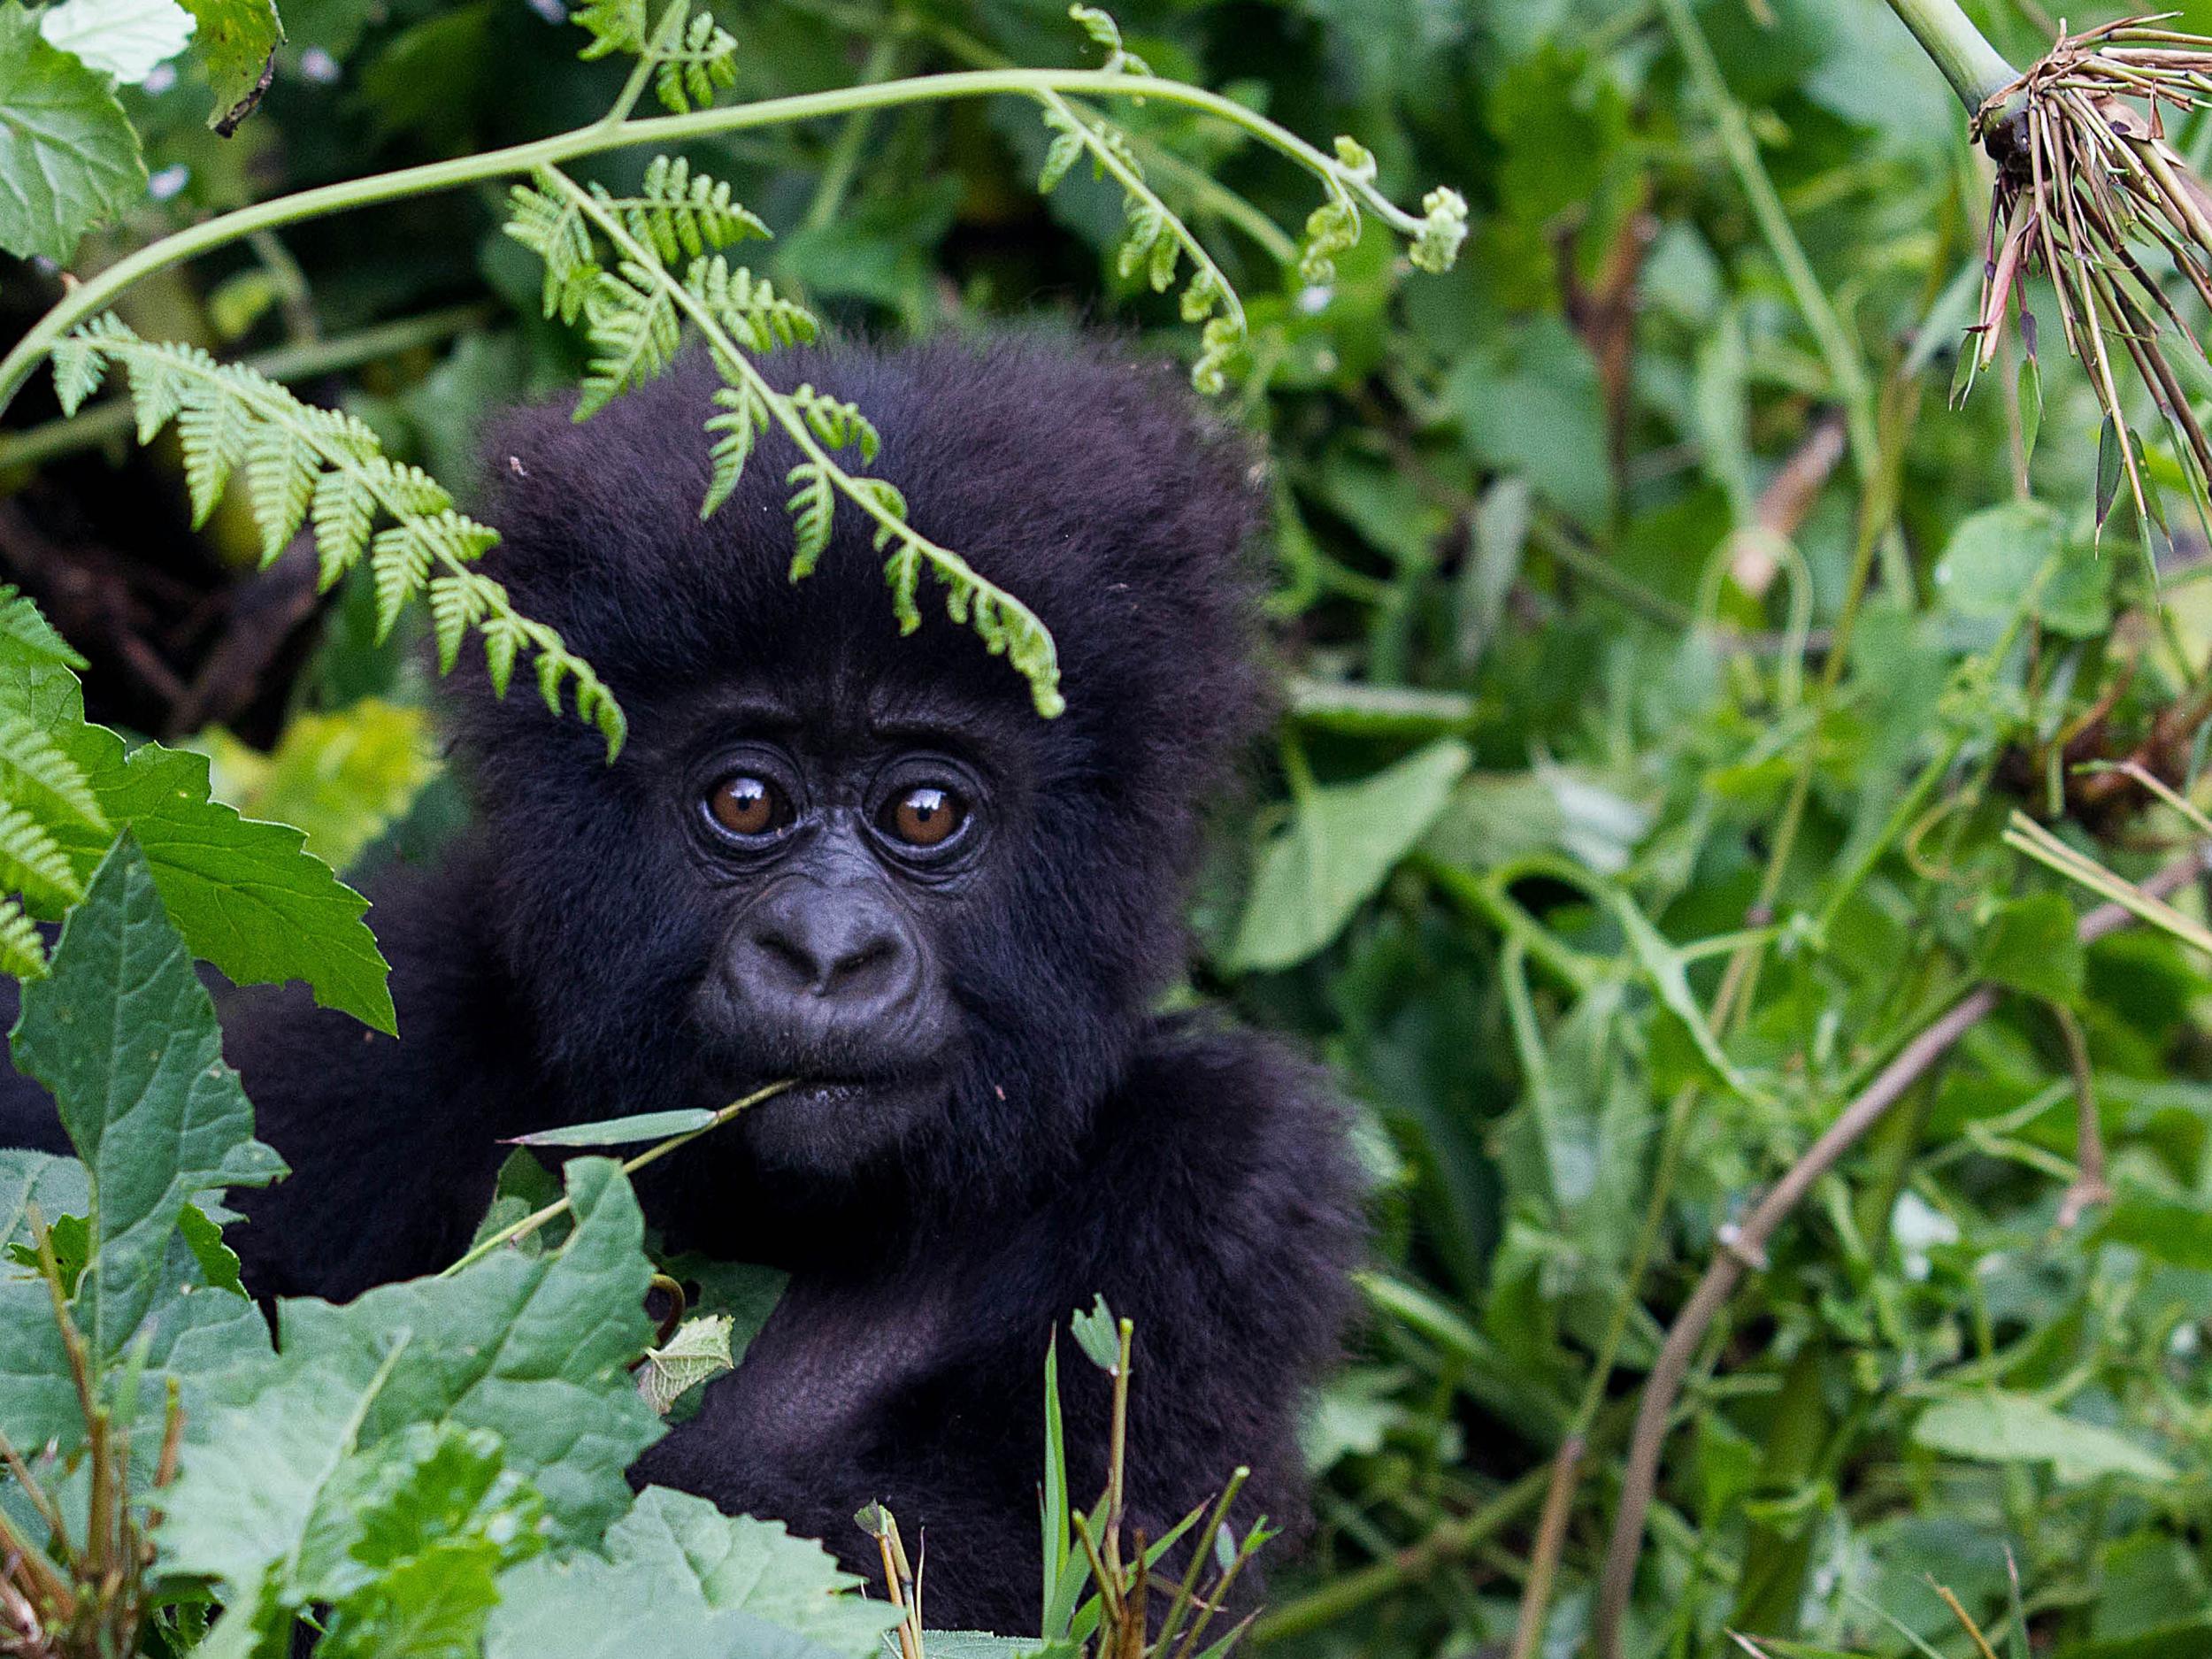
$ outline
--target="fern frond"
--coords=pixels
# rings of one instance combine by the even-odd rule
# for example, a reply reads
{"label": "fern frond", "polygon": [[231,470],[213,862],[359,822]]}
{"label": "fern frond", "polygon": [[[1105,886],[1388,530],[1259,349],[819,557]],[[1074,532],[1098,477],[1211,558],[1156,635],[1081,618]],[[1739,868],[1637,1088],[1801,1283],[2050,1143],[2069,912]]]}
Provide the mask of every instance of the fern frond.
{"label": "fern frond", "polygon": [[592,35],[593,40],[578,53],[580,59],[592,60],[618,52],[639,53],[644,47],[648,21],[644,0],[584,0],[570,19]]}
{"label": "fern frond", "polygon": [[360,471],[331,471],[321,473],[315,483],[311,515],[319,555],[320,588],[326,591],[357,560],[366,547],[376,511],[376,497],[366,475]]}
{"label": "fern frond", "polygon": [[1147,76],[1152,73],[1147,62],[1125,49],[1118,23],[1110,14],[1101,8],[1078,4],[1070,5],[1068,14],[1084,30],[1092,41],[1108,52],[1102,68],[1107,73],[1125,73]]}
{"label": "fern frond", "polygon": [[828,544],[833,522],[834,499],[829,469],[824,462],[809,460],[795,465],[787,475],[787,481],[796,487],[786,503],[794,519],[795,549],[789,572],[790,580],[796,582],[810,573]]}
{"label": "fern frond", "polygon": [[665,285],[654,280],[655,269],[627,260],[615,272],[603,273],[586,305],[587,331],[596,353],[588,366],[574,419],[584,420],[618,396],[657,377],[672,361],[681,342],[681,323],[674,300]]}
{"label": "fern frond", "polygon": [[[1225,367],[1247,338],[1248,324],[1240,298],[1203,244],[1147,181],[1141,163],[1125,135],[1103,119],[1078,109],[1056,92],[1037,93],[1046,126],[1054,134],[1040,179],[1041,190],[1049,192],[1086,151],[1092,157],[1094,175],[1111,178],[1122,188],[1126,230],[1116,260],[1119,275],[1127,280],[1141,273],[1155,292],[1170,288],[1186,260],[1192,273],[1180,296],[1179,310],[1185,322],[1204,325],[1201,355],[1192,372],[1194,385],[1208,395],[1218,391],[1225,381]],[[1096,40],[1124,58],[1118,30],[1106,14],[1079,4],[1071,11]]]}
{"label": "fern frond", "polygon": [[872,464],[880,447],[879,432],[854,403],[817,391],[810,383],[803,383],[788,395],[793,404],[803,413],[815,434],[832,449],[841,449],[856,442],[862,464]]}
{"label": "fern frond", "polygon": [[572,325],[581,313],[602,274],[583,217],[573,203],[518,183],[510,191],[511,216],[503,227],[504,233],[539,256],[545,266],[542,286],[542,314]]}
{"label": "fern frond", "polygon": [[748,351],[763,354],[777,346],[813,342],[818,334],[818,321],[807,307],[777,295],[772,282],[741,266],[733,268],[719,255],[694,261],[683,275],[682,287],[706,309],[715,322]]}
{"label": "fern frond", "polygon": [[177,419],[194,528],[203,527],[226,489],[234,467],[243,460],[253,430],[249,411],[239,399],[219,396],[195,397],[187,393]]}
{"label": "fern frond", "polygon": [[708,417],[704,424],[708,433],[719,434],[710,449],[711,476],[699,514],[703,520],[712,516],[735,489],[758,434],[766,429],[771,415],[766,404],[749,384],[741,380],[717,388],[713,399],[723,412]]}
{"label": "fern frond", "polygon": [[657,156],[649,165],[637,197],[616,197],[595,191],[603,204],[620,212],[628,232],[668,263],[716,250],[749,237],[769,239],[772,234],[764,221],[733,200],[730,185],[703,173],[693,174],[685,158]]}
{"label": "fern frond", "polygon": [[66,854],[44,825],[27,809],[19,806],[0,806],[0,891],[21,892],[58,907],[71,904],[83,897],[84,890]]}
{"label": "fern frond", "polygon": [[49,818],[65,818],[96,833],[106,834],[111,827],[86,772],[45,731],[23,714],[0,715],[0,801],[23,804],[28,796],[37,796]]}
{"label": "fern frond", "polygon": [[[460,514],[444,488],[421,469],[384,457],[370,427],[353,416],[303,403],[284,388],[241,365],[219,363],[196,348],[143,341],[109,315],[87,325],[73,336],[87,355],[127,372],[142,430],[176,418],[196,521],[206,518],[242,463],[267,557],[275,555],[305,519],[314,529],[321,584],[326,588],[365,557],[371,564],[380,637],[389,631],[404,605],[423,593],[435,570],[461,576],[498,541],[496,532]],[[579,708],[618,745],[622,718],[608,691],[549,628],[514,615],[497,583],[484,582],[467,620],[487,632],[502,628],[510,666],[514,651],[526,646],[554,664],[539,670],[554,686],[573,680]],[[0,764],[8,761],[6,724],[0,721]],[[448,618],[434,611],[434,622],[444,629]],[[672,352],[673,313],[665,331]]]}
{"label": "fern frond", "polygon": [[273,560],[298,531],[314,498],[318,476],[318,457],[312,449],[294,443],[282,427],[272,423],[260,427],[250,439],[246,459],[248,481],[253,514],[262,538],[263,563]]}
{"label": "fern frond", "polygon": [[0,897],[0,972],[22,981],[42,977],[48,969],[42,938],[16,900]]}
{"label": "fern frond", "polygon": [[[956,553],[924,537],[908,523],[904,496],[887,481],[850,472],[834,458],[834,451],[852,446],[865,460],[879,444],[875,429],[854,406],[805,386],[787,394],[770,384],[749,356],[815,335],[816,319],[804,307],[776,296],[771,284],[717,254],[693,259],[680,280],[670,269],[657,240],[630,227],[620,204],[545,166],[535,176],[535,194],[565,200],[588,220],[594,238],[611,249],[619,274],[603,280],[595,298],[610,337],[641,364],[673,353],[683,319],[700,330],[722,380],[706,429],[714,435],[713,468],[702,511],[710,515],[733,490],[761,431],[779,426],[801,453],[787,474],[795,541],[790,577],[803,580],[829,547],[840,495],[873,520],[896,615],[909,631],[921,625],[917,590],[925,566],[945,586],[949,615],[976,631],[989,649],[1006,656],[1028,680],[1036,708],[1048,718],[1063,709],[1054,643],[1041,620],[1016,597],[984,580]],[[586,384],[586,403],[594,408],[640,377],[625,360],[592,368],[601,385]],[[469,602],[464,594],[433,595],[433,613],[444,640],[454,636]],[[481,626],[496,684],[511,661],[507,636],[488,617]],[[654,297],[667,303],[671,333],[640,347],[638,334],[658,322],[646,306]],[[580,710],[588,694],[579,680]]]}
{"label": "fern frond", "polygon": [[734,84],[737,41],[708,13],[702,11],[682,27],[680,46],[655,47],[649,54],[657,62],[655,92],[665,108],[677,114],[688,113],[694,106],[711,105],[717,92]]}
{"label": "fern frond", "polygon": [[83,403],[97,390],[104,373],[104,362],[88,343],[71,335],[57,344],[51,354],[56,394],[65,416],[73,416]]}

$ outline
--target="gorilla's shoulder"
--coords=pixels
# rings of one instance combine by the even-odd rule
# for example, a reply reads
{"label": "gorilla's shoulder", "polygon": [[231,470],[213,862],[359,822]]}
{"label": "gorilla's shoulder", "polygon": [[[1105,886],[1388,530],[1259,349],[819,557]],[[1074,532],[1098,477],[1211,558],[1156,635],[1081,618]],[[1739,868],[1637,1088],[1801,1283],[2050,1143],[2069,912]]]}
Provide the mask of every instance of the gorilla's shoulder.
{"label": "gorilla's shoulder", "polygon": [[1100,1121],[1112,1148],[1107,1157],[1130,1184],[1108,1186],[1125,1195],[1141,1191],[1186,1218],[1174,1231],[1245,1271],[1270,1256],[1310,1273],[1337,1274],[1356,1260],[1363,1244],[1364,1183],[1352,1143],[1353,1110],[1324,1069],[1280,1039],[1234,1025],[1213,1014],[1185,1014],[1156,1018]]}

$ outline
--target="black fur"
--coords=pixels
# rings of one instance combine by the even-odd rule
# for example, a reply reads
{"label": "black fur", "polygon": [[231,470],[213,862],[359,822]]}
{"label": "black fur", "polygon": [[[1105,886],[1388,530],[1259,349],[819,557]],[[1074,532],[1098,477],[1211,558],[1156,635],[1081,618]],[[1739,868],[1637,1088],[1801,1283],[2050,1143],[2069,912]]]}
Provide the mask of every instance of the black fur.
{"label": "black fur", "polygon": [[[863,518],[849,507],[815,575],[788,582],[787,442],[764,438],[736,495],[702,523],[710,372],[695,361],[577,426],[557,408],[523,412],[494,436],[485,516],[507,536],[488,564],[523,611],[554,624],[611,683],[632,718],[633,741],[611,770],[586,727],[462,675],[452,724],[478,811],[469,840],[437,870],[380,890],[373,920],[393,964],[403,1040],[375,1037],[292,991],[237,993],[226,1009],[228,1048],[293,1178],[235,1201],[253,1224],[234,1234],[258,1292],[339,1295],[450,1262],[485,1207],[503,1137],[537,1126],[720,1100],[735,1081],[704,1054],[693,1002],[722,926],[667,816],[688,750],[734,684],[772,687],[826,732],[949,702],[1007,784],[989,866],[927,935],[960,1020],[955,1060],[928,1113],[849,1164],[771,1158],[744,1118],[641,1177],[648,1215],[673,1241],[788,1268],[793,1286],[742,1366],[640,1463],[637,1475],[790,1521],[863,1569],[873,1559],[850,1516],[872,1497],[931,1535],[926,1604],[933,1624],[1034,1630],[1043,1355],[1057,1327],[1078,1497],[1103,1479],[1106,1385],[1065,1340],[1065,1318],[1099,1292],[1138,1325],[1129,1477],[1133,1523],[1155,1536],[1244,1462],[1255,1471],[1245,1514],[1299,1515],[1298,1393],[1334,1349],[1359,1229],[1341,1117],[1322,1079],[1263,1039],[1151,1011],[1184,951],[1179,914],[1205,806],[1264,717],[1250,590],[1240,557],[1256,516],[1246,453],[1202,423],[1167,367],[1136,369],[1096,345],[1033,339],[780,354],[772,373],[855,400],[884,433],[875,472],[904,491],[915,525],[1033,605],[1058,641],[1068,712],[1041,721],[1018,675],[941,614],[941,592],[925,579],[923,628],[901,637]],[[0,1097],[0,1141],[53,1142],[50,1107]]]}

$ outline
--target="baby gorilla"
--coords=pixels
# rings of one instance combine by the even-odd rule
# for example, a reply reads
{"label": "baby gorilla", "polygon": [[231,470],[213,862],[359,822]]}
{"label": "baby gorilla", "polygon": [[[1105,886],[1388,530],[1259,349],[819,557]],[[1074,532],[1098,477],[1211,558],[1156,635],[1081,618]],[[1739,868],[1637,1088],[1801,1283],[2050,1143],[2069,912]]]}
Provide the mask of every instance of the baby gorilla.
{"label": "baby gorilla", "polygon": [[[1167,368],[1133,368],[1094,345],[1032,338],[886,351],[848,347],[778,355],[771,374],[856,402],[884,434],[874,472],[904,492],[915,526],[1033,607],[1058,642],[1066,713],[1039,718],[1022,678],[941,613],[941,591],[925,577],[921,628],[901,634],[864,516],[847,506],[815,573],[788,580],[787,441],[764,437],[734,496],[703,522],[712,371],[696,360],[577,426],[560,408],[523,412],[494,437],[486,518],[506,534],[487,568],[599,669],[629,713],[633,735],[613,766],[585,725],[462,678],[450,725],[476,808],[472,832],[439,868],[380,890],[373,919],[392,963],[403,1038],[378,1037],[286,990],[227,999],[228,1049],[292,1178],[234,1199],[253,1224],[232,1234],[257,1293],[340,1295],[452,1262],[486,1209],[504,1135],[630,1112],[723,1104],[772,1079],[797,1084],[640,1176],[641,1200],[670,1243],[787,1269],[791,1286],[740,1367],[634,1472],[820,1537],[857,1570],[874,1558],[851,1517],[871,1498],[931,1536],[926,1596],[933,1624],[1035,1630],[1042,1360],[1053,1332],[1100,1293],[1138,1329],[1129,1441],[1131,1525],[1154,1538],[1247,1463],[1245,1517],[1299,1518],[1298,1394],[1335,1348],[1359,1225],[1341,1117],[1322,1079],[1263,1039],[1153,1009],[1182,960],[1181,908],[1201,813],[1265,716],[1243,550],[1256,515],[1247,455],[1202,422]],[[1061,1341],[1072,1487],[1086,1497],[1105,1477],[1106,1384]],[[0,1130],[51,1144],[50,1116],[31,1134],[19,1099]]]}

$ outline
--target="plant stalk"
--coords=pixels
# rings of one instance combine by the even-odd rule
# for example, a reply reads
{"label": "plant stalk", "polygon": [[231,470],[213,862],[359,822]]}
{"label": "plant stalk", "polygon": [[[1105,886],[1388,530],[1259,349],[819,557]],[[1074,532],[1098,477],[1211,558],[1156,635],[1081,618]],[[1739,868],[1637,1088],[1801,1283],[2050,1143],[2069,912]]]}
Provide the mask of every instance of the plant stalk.
{"label": "plant stalk", "polygon": [[2018,78],[2018,73],[1987,41],[1954,0],[1888,0],[1892,9],[1944,75],[1970,118],[1978,114],[1986,100]]}
{"label": "plant stalk", "polygon": [[0,360],[0,413],[35,368],[69,329],[110,306],[115,296],[140,278],[266,229],[463,185],[519,177],[582,157],[641,144],[674,150],[710,136],[900,105],[1010,94],[1034,98],[1053,92],[1179,105],[1204,112],[1245,131],[1316,176],[1342,187],[1401,234],[1417,234],[1424,222],[1382,195],[1373,181],[1271,120],[1225,96],[1174,80],[1117,71],[1010,69],[936,73],[665,116],[599,121],[543,139],[301,191],[221,214],[149,244],[72,288]]}

